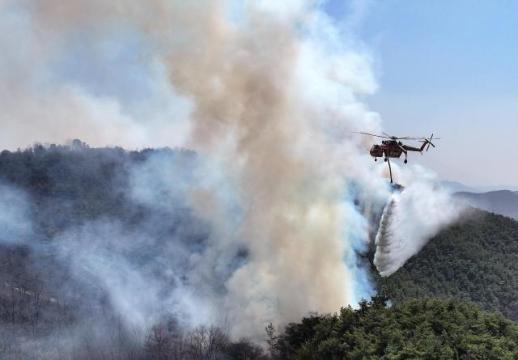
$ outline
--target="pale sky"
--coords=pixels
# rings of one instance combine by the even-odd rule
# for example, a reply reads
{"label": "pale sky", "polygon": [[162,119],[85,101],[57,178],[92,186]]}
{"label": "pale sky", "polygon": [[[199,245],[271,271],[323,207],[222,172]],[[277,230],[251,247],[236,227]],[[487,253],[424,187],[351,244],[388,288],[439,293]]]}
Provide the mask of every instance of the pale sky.
{"label": "pale sky", "polygon": [[354,30],[360,40],[365,43],[375,58],[379,88],[378,93],[366,99],[372,109],[380,113],[385,131],[397,135],[428,135],[432,132],[443,138],[437,142],[438,148],[421,157],[418,153],[410,159],[432,168],[441,178],[459,181],[472,185],[518,185],[518,158],[515,154],[518,143],[518,1],[504,0],[436,0],[432,1],[404,0],[342,1],[332,0],[326,10],[340,20],[347,14],[349,6],[362,7],[363,16]]}
{"label": "pale sky", "polygon": [[[518,185],[518,170],[515,153],[518,135],[518,1],[510,0],[327,0],[320,0],[327,12],[347,34],[343,41],[349,41],[352,33],[363,50],[372,55],[379,90],[376,94],[360,99],[381,115],[385,132],[402,136],[426,136],[433,132],[442,139],[437,142],[438,147],[422,156],[413,153],[409,160],[430,167],[441,178],[478,186]],[[18,133],[22,132],[14,121],[20,113],[28,118],[45,118],[38,106],[43,104],[56,131],[68,124],[65,110],[80,114],[75,107],[65,109],[60,104],[63,95],[69,96],[72,105],[85,107],[90,118],[113,119],[115,140],[119,140],[119,132],[123,130],[134,135],[134,143],[141,143],[140,123],[129,121],[131,126],[126,126],[128,119],[142,119],[166,138],[183,137],[170,129],[164,129],[162,124],[185,118],[190,103],[181,101],[168,86],[167,72],[150,56],[155,50],[144,35],[128,24],[122,23],[101,38],[97,32],[79,27],[49,41],[43,40],[37,24],[32,22],[22,2],[10,1],[0,14],[0,46],[4,55],[0,63],[0,71],[6,91],[0,91],[15,107],[2,106],[2,114]],[[30,128],[31,133],[22,135],[31,140],[15,145],[25,146],[35,141],[55,141],[56,136],[45,128]],[[2,143],[13,143],[12,136],[3,124]],[[77,120],[88,131],[86,118]],[[87,135],[74,128],[84,140],[88,141]],[[98,134],[90,130],[90,137],[98,138]],[[61,115],[62,119],[54,119],[54,114]],[[50,140],[42,135],[45,130]],[[112,139],[100,139],[109,143]]]}

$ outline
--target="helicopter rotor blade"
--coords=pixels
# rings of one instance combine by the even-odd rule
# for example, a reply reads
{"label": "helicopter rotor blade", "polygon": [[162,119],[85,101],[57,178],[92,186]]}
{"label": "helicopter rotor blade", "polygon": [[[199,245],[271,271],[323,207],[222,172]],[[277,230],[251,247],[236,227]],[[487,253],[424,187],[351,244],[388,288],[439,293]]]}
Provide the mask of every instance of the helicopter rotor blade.
{"label": "helicopter rotor blade", "polygon": [[422,140],[425,138],[419,137],[410,137],[406,136],[408,137],[397,137],[397,139],[404,140]]}
{"label": "helicopter rotor blade", "polygon": [[381,138],[388,138],[390,137],[375,134],[364,132],[353,132],[353,133],[365,135],[370,136]]}
{"label": "helicopter rotor blade", "polygon": [[430,138],[424,137],[417,137],[405,136],[401,137],[393,136],[385,132],[382,132],[382,135],[375,134],[366,132],[353,132],[351,133],[359,134],[376,137],[384,139],[399,140],[413,140],[430,143],[431,146],[435,147],[435,145],[431,143],[431,139],[438,140],[441,138],[437,138],[433,137],[433,133]]}
{"label": "helicopter rotor blade", "polygon": [[388,134],[384,132],[381,133],[387,138],[395,138],[395,137]]}

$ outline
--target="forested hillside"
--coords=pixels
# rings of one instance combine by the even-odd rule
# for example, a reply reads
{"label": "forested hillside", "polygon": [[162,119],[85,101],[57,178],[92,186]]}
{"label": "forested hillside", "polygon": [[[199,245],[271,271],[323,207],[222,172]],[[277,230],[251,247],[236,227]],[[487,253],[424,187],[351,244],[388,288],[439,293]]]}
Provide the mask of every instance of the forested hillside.
{"label": "forested hillside", "polygon": [[[164,351],[164,344],[155,337],[162,332],[155,329],[150,333],[145,347],[135,339],[142,337],[141,329],[122,326],[121,315],[110,298],[106,288],[115,288],[118,283],[103,284],[104,279],[91,275],[107,262],[106,274],[124,273],[127,269],[110,269],[110,266],[122,266],[127,261],[134,261],[134,267],[145,269],[158,279],[162,279],[164,297],[177,284],[164,278],[171,267],[163,267],[162,243],[181,233],[181,239],[190,246],[199,246],[206,238],[206,227],[179,204],[162,204],[157,201],[156,206],[140,201],[130,189],[140,177],[161,170],[144,166],[152,156],[164,157],[187,176],[197,157],[192,151],[166,149],[134,151],[129,152],[119,148],[91,148],[77,140],[66,146],[38,146],[20,151],[4,151],[0,153],[0,359],[112,359],[153,358]],[[205,354],[260,350],[243,342],[233,346],[227,336],[214,329],[199,328],[192,332],[175,327],[174,334],[176,343],[182,343],[182,358],[201,359]],[[130,243],[138,241],[129,236],[140,232],[146,235],[147,246],[127,247]],[[171,319],[168,312],[157,314],[171,330]],[[137,277],[131,274],[119,281],[138,281]],[[94,251],[100,250],[107,255],[99,259]],[[209,346],[205,343],[209,338],[214,343]],[[143,291],[150,291],[141,285]]]}
{"label": "forested hillside", "polygon": [[411,298],[448,297],[472,301],[489,310],[499,311],[511,319],[518,320],[518,222],[502,216],[480,211],[476,211],[459,223],[443,231],[434,238],[415,256],[393,275],[387,278],[377,277],[380,291],[396,302]]}
{"label": "forested hillside", "polygon": [[[517,328],[500,316],[483,312],[475,306],[457,301],[424,300],[401,302],[410,297],[451,296],[474,301],[489,309],[496,309],[513,318],[517,318],[517,248],[518,226],[514,221],[498,216],[482,213],[442,233],[395,275],[387,279],[379,279],[380,288],[396,305],[387,307],[382,297],[362,303],[358,310],[342,309],[338,315],[313,315],[284,329],[268,328],[264,335],[268,340],[269,350],[248,339],[232,340],[224,329],[199,326],[192,328],[182,327],[178,305],[171,302],[171,308],[162,306],[155,299],[165,299],[182,284],[192,281],[185,270],[190,266],[179,253],[191,254],[189,260],[204,250],[211,229],[179,200],[171,204],[169,199],[182,199],[169,193],[169,179],[182,191],[182,184],[195,178],[197,155],[191,151],[170,149],[127,151],[120,148],[91,148],[77,140],[67,146],[36,146],[28,150],[0,152],[0,358],[4,359],[265,359],[460,358],[488,358],[503,359],[516,357]],[[234,256],[224,260],[235,267],[247,259],[246,249],[237,247]],[[139,307],[153,316],[154,325],[142,333]],[[131,302],[133,292],[145,292],[146,304]],[[223,283],[228,275],[223,267],[211,269]],[[156,288],[137,277],[142,274],[157,283]],[[132,321],[130,327],[123,324],[121,310]],[[160,175],[166,171],[167,187],[160,183]],[[166,161],[152,162],[158,156]],[[196,306],[189,302],[180,306]],[[146,191],[153,186],[153,195]],[[165,170],[162,164],[172,164]]]}

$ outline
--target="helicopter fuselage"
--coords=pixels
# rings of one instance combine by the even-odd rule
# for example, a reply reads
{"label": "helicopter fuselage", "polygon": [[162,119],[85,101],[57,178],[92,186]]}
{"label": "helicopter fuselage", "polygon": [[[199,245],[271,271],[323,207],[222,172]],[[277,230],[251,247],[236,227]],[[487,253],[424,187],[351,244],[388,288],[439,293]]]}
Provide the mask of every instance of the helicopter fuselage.
{"label": "helicopter fuselage", "polygon": [[426,139],[420,148],[410,146],[404,144],[400,141],[394,140],[382,140],[382,143],[373,145],[370,150],[370,155],[375,158],[382,157],[386,159],[391,158],[400,158],[402,154],[405,154],[405,163],[406,161],[406,156],[408,151],[422,152],[425,147],[428,143]]}
{"label": "helicopter fuselage", "polygon": [[391,140],[383,140],[381,145],[377,144],[373,145],[370,150],[370,155],[376,158],[380,157],[391,158],[400,158],[403,153],[403,144],[399,142]]}

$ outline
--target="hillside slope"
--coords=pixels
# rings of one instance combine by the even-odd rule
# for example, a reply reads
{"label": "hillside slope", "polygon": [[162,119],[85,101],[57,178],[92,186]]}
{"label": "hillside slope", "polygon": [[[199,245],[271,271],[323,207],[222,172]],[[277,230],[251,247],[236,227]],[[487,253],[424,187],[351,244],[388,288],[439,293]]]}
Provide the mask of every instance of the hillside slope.
{"label": "hillside slope", "polygon": [[[197,254],[204,251],[210,229],[204,221],[193,215],[181,201],[169,203],[167,196],[146,202],[134,192],[135,182],[145,175],[153,179],[164,169],[154,165],[153,159],[164,156],[173,179],[190,181],[190,174],[196,163],[196,154],[183,150],[146,150],[129,152],[119,148],[91,148],[79,142],[72,146],[40,146],[17,152],[0,152],[0,214],[0,221],[0,358],[33,359],[73,358],[78,359],[214,359],[215,350],[224,359],[266,359],[261,348],[245,340],[233,342],[216,328],[181,329],[167,307],[152,308],[158,325],[147,332],[144,346],[136,328],[125,328],[102,277],[91,277],[99,264],[99,254],[125,269],[136,269],[151,273],[160,285],[159,296],[165,296],[183,282],[191,281],[187,276],[170,277],[184,272],[188,264],[177,255],[183,252]],[[401,304],[401,300],[416,296],[454,296],[475,301],[489,309],[498,309],[516,319],[518,313],[517,298],[517,253],[518,223],[504,217],[480,213],[478,217],[456,226],[440,235],[393,277],[379,280],[382,288],[397,305],[387,309],[380,297],[356,310],[343,309],[338,316],[314,316],[289,326],[274,340],[276,349],[284,354],[282,359],[362,358],[362,354],[371,354],[371,358],[379,358],[382,351],[389,358],[433,357],[440,350],[444,358],[451,358],[451,354],[485,357],[489,350],[499,358],[512,358],[516,341],[516,328],[500,316],[483,313],[479,309],[456,300],[448,301],[422,300]],[[237,247],[235,255],[224,260],[237,265],[248,258],[245,250]],[[185,357],[206,345],[206,355]],[[116,272],[113,265],[106,267],[107,275]],[[108,236],[98,236],[97,231],[108,229]],[[13,197],[17,188],[27,196]],[[219,275],[223,283],[228,275],[222,271]],[[127,284],[136,279],[130,271]],[[31,227],[25,228],[23,214]],[[26,199],[26,208],[17,202]],[[159,182],[150,183],[162,190]],[[137,236],[145,233],[142,243]],[[312,284],[317,292],[319,284]],[[89,246],[78,246],[87,241]]]}
{"label": "hillside slope", "polygon": [[476,211],[470,218],[459,223],[442,232],[434,238],[415,256],[393,275],[387,278],[376,277],[380,291],[396,302],[411,298],[436,297],[453,297],[474,302],[486,309],[501,311],[505,316],[518,321],[518,222],[505,217],[480,211]]}

